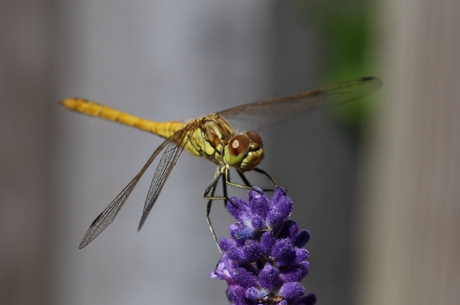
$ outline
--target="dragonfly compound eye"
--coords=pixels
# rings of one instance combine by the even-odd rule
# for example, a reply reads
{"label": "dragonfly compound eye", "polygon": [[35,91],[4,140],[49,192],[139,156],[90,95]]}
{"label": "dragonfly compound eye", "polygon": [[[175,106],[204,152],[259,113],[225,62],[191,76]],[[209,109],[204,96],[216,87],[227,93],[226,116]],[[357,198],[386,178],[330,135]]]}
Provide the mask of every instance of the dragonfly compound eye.
{"label": "dragonfly compound eye", "polygon": [[248,152],[250,144],[250,139],[245,135],[236,135],[230,139],[229,143],[225,148],[225,154],[224,156],[225,162],[231,166],[239,166]]}
{"label": "dragonfly compound eye", "polygon": [[259,134],[256,132],[252,130],[246,132],[247,137],[253,142],[261,146],[263,145],[262,140]]}

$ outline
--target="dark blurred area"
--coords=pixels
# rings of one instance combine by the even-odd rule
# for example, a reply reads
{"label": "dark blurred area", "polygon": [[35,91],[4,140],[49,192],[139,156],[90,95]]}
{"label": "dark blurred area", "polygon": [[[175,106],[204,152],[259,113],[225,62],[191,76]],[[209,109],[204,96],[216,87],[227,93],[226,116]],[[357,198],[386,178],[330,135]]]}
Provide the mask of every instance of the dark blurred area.
{"label": "dark blurred area", "polygon": [[[214,174],[214,164],[183,153],[141,232],[136,230],[155,165],[147,172],[111,226],[82,251],[77,246],[90,224],[140,169],[162,139],[133,129],[69,112],[58,106],[57,101],[65,97],[80,96],[156,121],[183,120],[246,103],[296,93],[368,75],[382,76],[385,87],[373,96],[332,109],[313,111],[263,131],[266,157],[262,165],[292,197],[296,206],[292,217],[313,234],[309,245],[311,270],[304,283],[308,292],[316,293],[320,304],[411,304],[456,303],[459,265],[459,194],[455,187],[459,179],[459,117],[458,96],[460,26],[454,15],[460,13],[460,6],[452,1],[429,2],[348,0],[308,1],[97,1],[5,1],[0,3],[0,163],[0,304],[146,304],[157,303],[226,304],[225,284],[208,277],[220,257],[204,218],[205,201],[201,196]],[[210,214],[219,237],[227,236],[230,217],[218,202]],[[250,181],[267,182],[249,173]]]}

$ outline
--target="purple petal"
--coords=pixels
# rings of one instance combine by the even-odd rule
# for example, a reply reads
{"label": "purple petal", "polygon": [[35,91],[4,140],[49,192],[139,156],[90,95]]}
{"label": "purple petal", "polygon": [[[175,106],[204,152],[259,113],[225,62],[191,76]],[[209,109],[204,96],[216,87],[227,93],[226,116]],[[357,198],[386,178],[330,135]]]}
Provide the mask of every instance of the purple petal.
{"label": "purple petal", "polygon": [[230,234],[231,236],[238,245],[243,245],[246,240],[251,238],[253,237],[255,232],[252,227],[248,227],[241,224],[242,223],[238,223],[236,224],[232,224],[230,227]]}
{"label": "purple petal", "polygon": [[264,229],[266,229],[265,222],[263,218],[258,215],[254,215],[251,220],[251,224],[252,228],[256,231],[260,231]]}
{"label": "purple petal", "polygon": [[279,270],[275,268],[267,262],[264,267],[261,271],[259,275],[259,281],[261,286],[266,289],[270,290],[276,287],[280,282],[280,274]]}
{"label": "purple petal", "polygon": [[263,258],[264,254],[263,247],[257,241],[251,240],[247,240],[244,245],[242,249],[246,258],[246,262],[253,262]]}
{"label": "purple petal", "polygon": [[230,259],[231,259],[237,262],[238,263],[244,263],[245,261],[245,255],[242,249],[237,247],[231,247],[226,253]]}
{"label": "purple petal", "polygon": [[210,273],[210,277],[213,278],[217,278],[220,280],[226,280],[229,286],[234,284],[234,282],[232,278],[232,276],[234,269],[233,260],[230,259],[227,254],[224,254],[213,272]]}
{"label": "purple petal", "polygon": [[272,257],[274,257],[279,266],[286,266],[293,263],[295,260],[296,256],[296,252],[290,240],[288,239],[283,239],[276,242],[271,254]]}
{"label": "purple petal", "polygon": [[259,289],[255,287],[251,287],[247,289],[245,293],[245,297],[250,300],[255,301],[262,299],[266,296],[267,296],[269,292],[264,289]]}
{"label": "purple petal", "polygon": [[306,261],[309,255],[309,253],[306,249],[302,248],[296,248],[295,250],[296,254],[295,263],[301,263],[302,261]]}
{"label": "purple petal", "polygon": [[279,233],[278,233],[279,238],[289,238],[293,242],[295,241],[298,234],[299,228],[296,222],[292,220],[289,220],[285,221]]}
{"label": "purple petal", "polygon": [[303,263],[295,265],[290,267],[286,270],[283,270],[281,274],[280,273],[280,278],[285,282],[299,282],[308,274],[309,270],[309,266],[308,262],[303,262]]}
{"label": "purple petal", "polygon": [[277,204],[280,200],[283,200],[283,198],[287,197],[287,191],[280,187],[278,187],[275,191],[273,195],[270,200],[270,203],[272,206]]}
{"label": "purple petal", "polygon": [[295,246],[301,248],[305,246],[308,242],[310,239],[310,232],[307,230],[302,230],[297,236],[294,243]]}
{"label": "purple petal", "polygon": [[222,251],[227,252],[230,248],[235,246],[235,242],[226,238],[221,238],[219,242],[219,246]]}
{"label": "purple petal", "polygon": [[249,201],[249,205],[252,213],[264,219],[266,218],[270,210],[269,200],[268,199],[266,195],[261,190],[257,188],[260,192],[259,192],[255,190],[250,190],[248,195]]}
{"label": "purple petal", "polygon": [[279,292],[279,295],[285,298],[288,302],[292,301],[301,296],[305,293],[305,289],[301,283],[297,282],[288,282],[284,284],[283,284]]}
{"label": "purple petal", "polygon": [[315,305],[317,301],[316,296],[313,294],[309,294],[307,295],[302,297],[297,300],[296,300],[295,304],[298,305]]}
{"label": "purple petal", "polygon": [[232,216],[236,219],[240,221],[243,221],[247,216],[250,211],[248,205],[248,204],[245,200],[239,199],[235,197],[233,197],[228,201],[227,202],[227,209]]}
{"label": "purple petal", "polygon": [[291,213],[293,208],[293,204],[292,200],[288,197],[286,197],[282,199],[284,200],[279,201],[277,205],[273,207],[273,208],[269,213],[266,220],[267,221],[267,225],[269,228],[273,228],[279,225],[289,217]]}
{"label": "purple petal", "polygon": [[263,248],[266,255],[269,255],[272,251],[273,248],[275,244],[275,239],[273,235],[269,232],[264,232],[261,238],[261,240],[260,242]]}
{"label": "purple petal", "polygon": [[235,283],[242,287],[246,289],[255,286],[257,286],[257,277],[252,273],[246,270],[245,268],[239,267],[234,271],[233,275],[233,279]]}
{"label": "purple petal", "polygon": [[230,301],[232,305],[247,305],[247,301],[245,298],[245,289],[239,286],[233,285],[229,287],[227,291],[227,296]]}

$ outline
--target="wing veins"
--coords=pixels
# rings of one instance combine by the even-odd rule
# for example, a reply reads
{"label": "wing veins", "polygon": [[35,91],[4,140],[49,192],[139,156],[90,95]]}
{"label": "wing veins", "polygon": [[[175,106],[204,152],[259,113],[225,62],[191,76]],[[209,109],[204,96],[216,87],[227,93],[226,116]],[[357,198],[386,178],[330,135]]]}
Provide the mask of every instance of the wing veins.
{"label": "wing veins", "polygon": [[375,77],[365,77],[362,78],[340,83],[330,86],[293,95],[269,100],[259,101],[239,106],[218,112],[219,115],[230,120],[250,120],[255,116],[261,117],[262,123],[265,118],[270,122],[274,122],[267,117],[282,119],[292,115],[297,114],[315,107],[322,108],[328,107],[344,103],[366,96],[381,86],[381,80]]}
{"label": "wing veins", "polygon": [[108,225],[112,223],[121,208],[126,201],[128,197],[144,173],[150,165],[162,150],[174,139],[168,138],[157,148],[139,172],[128,184],[115,198],[92,223],[86,233],[79,246],[79,249],[81,249],[88,245],[91,241],[95,239]]}
{"label": "wing veins", "polygon": [[[177,161],[194,132],[198,127],[198,123],[196,122],[190,124],[173,134],[170,138],[174,138],[168,144],[168,145],[160,160],[151,182],[144,206],[143,213],[139,225],[138,230],[140,230],[144,223],[149,213],[157,199],[165,183]],[[174,146],[169,147],[170,145]]]}

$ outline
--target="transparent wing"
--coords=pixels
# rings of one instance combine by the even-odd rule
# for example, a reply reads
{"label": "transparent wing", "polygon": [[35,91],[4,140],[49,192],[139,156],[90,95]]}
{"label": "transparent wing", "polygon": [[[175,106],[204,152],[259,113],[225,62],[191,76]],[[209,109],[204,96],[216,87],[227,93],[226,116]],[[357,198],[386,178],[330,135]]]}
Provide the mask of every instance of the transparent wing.
{"label": "transparent wing", "polygon": [[93,222],[87,231],[79,246],[80,250],[86,246],[100,234],[107,226],[113,222],[117,214],[140,179],[150,165],[162,150],[166,147],[170,150],[174,147],[178,147],[181,152],[184,147],[177,144],[184,141],[180,137],[183,133],[180,131],[190,128],[188,124],[185,128],[175,133],[161,144],[154,152],[140,171],[117,196],[103,211]]}
{"label": "transparent wing", "polygon": [[364,77],[362,78],[345,82],[298,94],[264,101],[260,101],[239,106],[219,112],[217,114],[230,121],[245,121],[250,122],[256,119],[258,124],[262,125],[282,120],[293,115],[299,114],[313,108],[321,108],[328,107],[351,101],[367,95],[381,86],[381,80],[375,77]]}
{"label": "transparent wing", "polygon": [[193,133],[200,125],[196,122],[190,124],[178,131],[173,135],[174,141],[171,141],[167,144],[166,149],[161,158],[158,165],[152,180],[144,206],[143,213],[139,225],[138,230],[140,230],[145,221],[169,175],[175,165],[185,146],[189,141]]}

